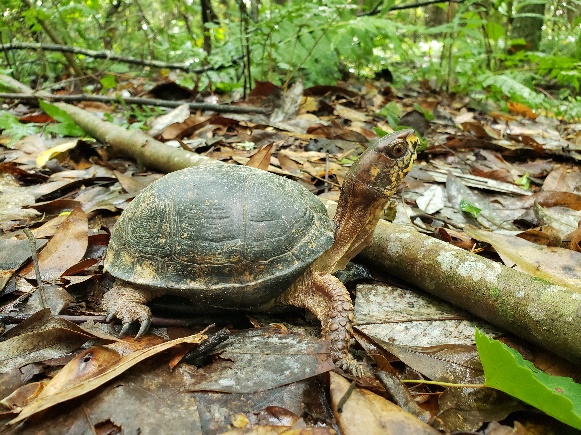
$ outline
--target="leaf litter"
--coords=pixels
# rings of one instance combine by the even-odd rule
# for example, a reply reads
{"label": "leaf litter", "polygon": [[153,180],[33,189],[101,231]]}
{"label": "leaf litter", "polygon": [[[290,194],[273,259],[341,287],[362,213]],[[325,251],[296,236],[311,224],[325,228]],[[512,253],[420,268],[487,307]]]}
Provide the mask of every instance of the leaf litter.
{"label": "leaf litter", "polygon": [[[315,192],[334,199],[347,169],[344,165],[356,157],[374,135],[376,126],[388,132],[392,127],[375,112],[389,103],[401,113],[400,123],[425,131],[429,147],[420,157],[403,189],[404,215],[420,229],[464,246],[532,265],[527,271],[547,280],[564,283],[550,272],[537,273],[549,266],[576,277],[579,273],[574,251],[548,251],[548,245],[562,250],[579,248],[581,186],[579,141],[575,128],[543,117],[527,118],[526,108],[511,106],[515,113],[478,113],[468,109],[467,100],[440,99],[415,91],[398,95],[369,87],[364,91],[356,86],[324,86],[284,93],[279,87],[259,83],[249,98],[256,104],[276,97],[285,103],[271,116],[244,114],[192,114],[180,107],[151,123],[155,137],[223,161],[255,166],[291,177]],[[129,431],[136,424],[123,416],[123,410],[137,409],[149,400],[131,389],[167,384],[175,400],[160,407],[158,420],[178,431],[184,426],[169,417],[173,412],[201,431],[278,425],[292,427],[324,423],[330,429],[335,423],[346,433],[388,425],[418,432],[474,430],[523,407],[490,389],[469,389],[417,386],[409,388],[418,405],[430,413],[429,426],[384,399],[390,393],[371,377],[362,378],[340,413],[337,406],[350,384],[335,373],[323,374],[333,369],[317,341],[299,332],[301,315],[293,314],[284,335],[264,329],[250,329],[250,322],[232,319],[221,322],[241,331],[231,341],[211,353],[199,369],[179,364],[173,372],[164,368],[163,354],[137,365],[147,351],[133,349],[131,376],[122,375],[129,367],[108,371],[123,380],[121,388],[103,387],[98,374],[70,381],[68,367],[55,375],[45,368],[45,384],[28,386],[32,400],[13,422],[22,420],[44,408],[66,401],[77,414],[59,417],[63,428],[82,428],[79,404],[89,408],[92,421],[110,421]],[[74,294],[67,313],[98,319],[101,288],[83,284],[85,279],[100,278],[99,271],[109,230],[120,212],[141,189],[162,174],[144,172],[128,160],[108,157],[97,142],[51,140],[35,135],[26,136],[1,152],[6,161],[1,164],[0,212],[5,256],[19,260],[3,267],[2,287],[11,286],[10,295],[18,296],[31,290],[16,274],[34,282],[31,262],[21,267],[30,254],[22,254],[22,227],[31,227],[36,237],[49,240],[39,257],[42,278]],[[471,317],[450,307],[424,315],[425,299],[400,298],[401,286],[388,293],[381,286],[357,288],[356,321],[360,330],[382,350],[373,363],[404,380],[411,372],[434,381],[474,383],[482,378],[473,339]],[[49,367],[47,363],[76,351],[76,368],[90,352],[106,361],[110,351],[81,347],[96,338],[73,324],[60,324],[56,318],[42,320],[48,327],[17,332],[30,322],[37,323],[36,314],[3,335],[1,345],[11,345],[5,354],[5,376],[18,367]],[[557,357],[534,347],[535,355],[544,355],[544,369],[555,368],[579,380],[579,372]],[[531,237],[535,227],[551,237],[529,249],[513,239]],[[367,313],[376,303],[364,295],[380,292],[379,300],[392,302],[379,309],[379,317],[372,321]],[[178,325],[154,330],[161,336],[188,334]],[[69,388],[48,394],[51,376],[54,383],[64,376]],[[3,313],[17,318],[19,310],[5,294]],[[459,206],[461,199],[481,211],[470,217]],[[490,336],[502,337],[506,334],[477,320]],[[315,391],[323,398],[313,405],[304,398]],[[435,120],[427,120],[419,109],[437,111]],[[179,392],[183,385],[202,390],[189,395]],[[409,317],[386,318],[385,313],[409,313]],[[331,403],[324,400],[326,383],[330,383]],[[155,428],[156,422],[141,411],[141,417]],[[494,237],[512,237],[499,246]],[[436,342],[423,341],[429,336],[440,336]],[[384,330],[379,336],[370,326]],[[197,406],[198,413],[183,412]],[[30,430],[38,423],[30,419]],[[267,367],[272,376],[263,376]]]}

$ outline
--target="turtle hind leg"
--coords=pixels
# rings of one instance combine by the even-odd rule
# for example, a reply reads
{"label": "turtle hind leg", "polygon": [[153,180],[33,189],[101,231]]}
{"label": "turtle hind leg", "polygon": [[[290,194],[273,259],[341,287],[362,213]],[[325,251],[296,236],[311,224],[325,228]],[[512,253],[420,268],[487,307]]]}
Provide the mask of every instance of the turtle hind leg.
{"label": "turtle hind leg", "polygon": [[119,319],[122,323],[122,327],[120,335],[125,335],[132,323],[138,323],[140,328],[136,338],[145,334],[149,328],[151,321],[151,312],[146,303],[164,294],[163,290],[158,290],[146,288],[138,287],[117,279],[112,287],[103,297],[102,305],[107,314],[106,322],[110,322],[115,318]]}

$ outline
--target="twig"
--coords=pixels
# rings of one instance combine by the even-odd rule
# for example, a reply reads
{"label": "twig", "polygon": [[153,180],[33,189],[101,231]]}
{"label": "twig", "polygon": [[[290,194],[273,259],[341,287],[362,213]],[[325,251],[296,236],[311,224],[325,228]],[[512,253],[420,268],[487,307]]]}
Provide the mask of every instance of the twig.
{"label": "twig", "polygon": [[478,384],[461,384],[444,382],[436,381],[425,380],[413,379],[408,379],[406,380],[400,380],[401,383],[413,383],[439,386],[447,388],[485,388],[488,386],[482,383]]}
{"label": "twig", "polygon": [[197,74],[212,71],[222,70],[236,65],[243,56],[239,56],[233,59],[231,64],[227,64],[214,67],[208,66],[194,69],[192,64],[184,63],[171,63],[154,60],[149,60],[126,57],[114,54],[108,51],[96,51],[83,48],[57,44],[48,44],[13,42],[6,44],[0,44],[0,51],[34,49],[38,50],[55,51],[66,53],[81,54],[89,57],[145,66],[151,67],[162,68],[175,69]]}
{"label": "twig", "polygon": [[[32,12],[31,16],[33,16],[35,21],[39,24],[47,35],[55,44],[64,45],[64,41],[61,39],[60,34],[55,31],[52,26],[52,20],[41,18],[42,15],[36,8],[35,2],[31,0],[21,0],[28,8]],[[76,76],[81,76],[85,75],[76,58],[70,53],[65,53],[64,55],[70,68]],[[68,29],[60,29],[65,32]]]}
{"label": "twig", "polygon": [[[432,4],[445,3],[463,3],[465,0],[430,0],[422,2],[413,3],[396,6],[392,6],[387,9],[387,12],[397,10],[402,10],[422,7],[427,6]],[[380,13],[384,2],[384,0],[379,0],[377,4],[373,8],[366,12],[359,14],[358,13],[358,17],[365,16],[369,16],[376,15]]]}
{"label": "twig", "polygon": [[227,340],[230,336],[230,330],[224,328],[211,335],[194,349],[187,353],[183,359],[186,363],[198,366],[201,365],[203,358],[211,351],[219,345]]}
{"label": "twig", "polygon": [[[184,104],[184,102],[163,100],[159,99],[130,97],[128,98],[119,98],[96,95],[79,94],[75,95],[47,95],[43,94],[41,97],[33,95],[26,95],[15,93],[0,93],[0,99],[9,99],[27,101],[34,101],[40,98],[51,101],[68,102],[78,102],[85,101],[100,102],[108,104],[122,101],[127,104],[146,105],[174,108]],[[189,103],[189,108],[193,110],[205,110],[223,113],[252,113],[267,114],[268,110],[264,108],[249,106],[243,106],[221,105],[205,103]]]}
{"label": "twig", "polygon": [[[191,318],[184,318],[180,319],[172,318],[158,317],[154,316],[151,320],[151,325],[158,327],[191,327],[197,325],[207,325],[211,323],[222,325],[227,325],[231,323],[235,317],[242,321],[245,318],[243,314],[235,313],[223,318],[217,316],[207,315],[202,316],[198,315]],[[106,315],[56,315],[53,317],[69,321],[70,323],[81,324],[87,322],[99,323],[106,324]],[[28,319],[33,314],[0,314],[0,322],[7,324],[18,324]],[[21,297],[30,297],[29,292]]]}
{"label": "twig", "polygon": [[344,412],[343,411],[343,407],[355,389],[357,383],[354,379],[343,396],[342,396],[337,405],[337,411],[340,413]]}
{"label": "twig", "polygon": [[385,371],[379,371],[375,374],[377,378],[384,387],[389,395],[389,399],[408,412],[409,412],[425,423],[429,422],[432,414],[428,411],[421,408],[414,400],[409,391],[396,376]]}
{"label": "twig", "polygon": [[37,251],[36,248],[36,240],[33,234],[28,228],[24,228],[23,231],[26,235],[29,241],[32,255],[32,259],[36,278],[37,282],[37,288],[40,292],[41,298],[41,305],[43,309],[47,307],[46,299],[43,285],[39,268]]}

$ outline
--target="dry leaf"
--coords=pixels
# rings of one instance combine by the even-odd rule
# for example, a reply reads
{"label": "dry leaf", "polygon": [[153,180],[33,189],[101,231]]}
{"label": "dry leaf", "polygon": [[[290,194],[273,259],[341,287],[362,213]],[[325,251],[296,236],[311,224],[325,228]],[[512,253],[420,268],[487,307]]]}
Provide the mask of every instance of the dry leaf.
{"label": "dry leaf", "polygon": [[7,372],[13,368],[18,368],[30,363],[60,357],[77,349],[87,341],[94,338],[117,339],[87,331],[75,324],[53,316],[48,308],[36,313],[3,335],[4,341],[0,342],[0,372]]}
{"label": "dry leaf", "polygon": [[[40,271],[43,280],[51,280],[58,277],[69,268],[80,262],[86,251],[88,244],[88,225],[87,216],[80,207],[76,207],[57,231],[53,237],[39,254],[38,259]],[[35,279],[33,264],[31,263],[19,273],[29,279]]]}
{"label": "dry leaf", "polygon": [[465,228],[465,232],[470,236],[478,240],[491,244],[503,259],[508,259],[525,272],[551,282],[581,293],[581,253],[562,248],[541,246],[527,241],[518,237],[499,234],[471,228]]}
{"label": "dry leaf", "polygon": [[[88,380],[83,380],[77,383],[70,382],[66,383],[67,376],[72,372],[74,375],[76,367],[83,367],[83,364],[91,362],[92,358],[88,354],[89,350],[63,368],[63,374],[62,378],[58,375],[52,380],[59,385],[64,385],[64,389],[58,389],[52,388],[50,384],[44,390],[49,390],[54,393],[48,396],[44,392],[40,398],[24,408],[17,418],[13,419],[9,423],[14,424],[19,422],[32,415],[55,405],[74,398],[93,390],[121,374],[131,367],[145,359],[179,344],[184,343],[196,344],[206,339],[205,330],[197,334],[166,342],[141,351],[131,353],[118,360],[116,364],[107,368]],[[115,360],[117,355],[107,352],[106,356]]]}
{"label": "dry leaf", "polygon": [[263,147],[253,155],[251,157],[245,165],[248,166],[268,171],[273,150],[273,145],[272,143]]}
{"label": "dry leaf", "polygon": [[364,389],[355,388],[342,407],[342,412],[338,412],[338,404],[349,388],[350,383],[340,375],[330,371],[330,388],[333,411],[343,435],[358,435],[362,434],[371,435],[431,434],[439,434],[439,432],[393,403],[384,398]]}

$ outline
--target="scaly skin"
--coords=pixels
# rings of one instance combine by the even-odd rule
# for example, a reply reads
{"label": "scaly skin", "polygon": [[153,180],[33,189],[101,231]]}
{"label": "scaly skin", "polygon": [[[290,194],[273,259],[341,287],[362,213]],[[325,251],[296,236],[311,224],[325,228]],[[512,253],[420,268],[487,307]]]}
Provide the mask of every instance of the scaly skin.
{"label": "scaly skin", "polygon": [[[334,244],[310,266],[305,273],[277,298],[257,309],[262,312],[276,306],[289,305],[308,309],[321,321],[323,336],[330,341],[331,356],[338,367],[357,375],[362,375],[362,367],[348,352],[350,339],[352,335],[353,306],[349,293],[342,283],[331,274],[342,268],[355,256],[369,245],[375,228],[384,208],[413,164],[416,149],[419,141],[411,129],[387,135],[364,152],[348,173],[345,179],[334,219],[336,226]],[[103,305],[108,314],[108,320],[117,317],[123,322],[123,332],[134,322],[140,322],[139,336],[148,329],[151,314],[146,304],[151,300],[165,293],[164,289],[142,287],[119,280],[104,297]]]}
{"label": "scaly skin", "polygon": [[[378,221],[385,207],[411,167],[415,158],[415,150],[419,142],[416,136],[410,130],[387,136],[364,153],[349,172],[345,179],[334,219],[337,226],[334,244],[311,265],[309,270],[278,298],[273,303],[277,305],[289,305],[307,308],[321,321],[323,335],[331,342],[331,355],[337,366],[358,375],[362,374],[362,368],[348,352],[349,342],[352,335],[353,307],[348,291],[344,286],[332,273],[343,268],[354,257],[369,245]],[[389,150],[401,145],[410,151],[406,158],[396,159],[390,157]]]}

